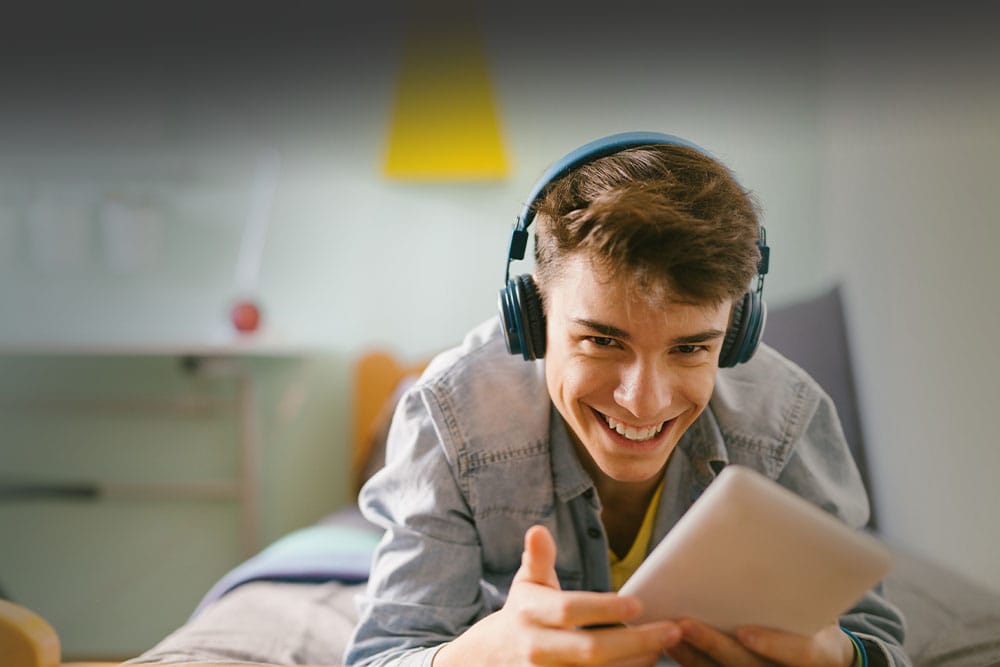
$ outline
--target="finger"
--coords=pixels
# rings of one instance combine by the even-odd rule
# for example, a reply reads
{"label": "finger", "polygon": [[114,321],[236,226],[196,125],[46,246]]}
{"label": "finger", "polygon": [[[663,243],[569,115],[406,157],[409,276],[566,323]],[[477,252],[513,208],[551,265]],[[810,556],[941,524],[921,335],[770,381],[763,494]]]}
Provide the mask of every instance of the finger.
{"label": "finger", "polygon": [[680,631],[676,624],[668,621],[639,626],[599,630],[562,631],[554,629],[539,637],[538,650],[532,652],[532,658],[539,662],[566,662],[583,665],[602,664],[622,660],[636,660],[641,664],[650,659],[654,661],[662,652],[675,645],[680,640]]}
{"label": "finger", "polygon": [[658,651],[648,654],[614,660],[604,663],[604,667],[655,667],[662,653]]}
{"label": "finger", "polygon": [[734,638],[708,625],[689,619],[685,619],[678,623],[683,633],[684,642],[690,645],[716,662],[725,665],[756,667],[768,664],[765,660],[752,652],[740,642]]}
{"label": "finger", "polygon": [[825,664],[829,663],[844,664],[853,660],[854,652],[854,645],[845,633],[834,623],[823,628],[815,635],[810,637],[759,627],[744,627],[737,630],[736,637],[745,646],[753,652],[783,664]]}
{"label": "finger", "polygon": [[718,663],[713,660],[685,642],[682,642],[666,652],[676,663],[682,667],[719,667]]}
{"label": "finger", "polygon": [[587,626],[619,626],[623,623],[636,617],[641,611],[641,603],[634,597],[605,593],[577,591],[559,591],[548,589],[541,589],[533,593],[530,602],[526,602],[521,606],[524,617],[531,622],[551,627],[591,629]]}
{"label": "finger", "polygon": [[556,549],[556,544],[548,530],[544,526],[536,525],[531,527],[526,531],[524,541],[524,548],[521,565],[514,578],[514,583],[527,581],[553,588],[559,588],[558,578],[555,571]]}

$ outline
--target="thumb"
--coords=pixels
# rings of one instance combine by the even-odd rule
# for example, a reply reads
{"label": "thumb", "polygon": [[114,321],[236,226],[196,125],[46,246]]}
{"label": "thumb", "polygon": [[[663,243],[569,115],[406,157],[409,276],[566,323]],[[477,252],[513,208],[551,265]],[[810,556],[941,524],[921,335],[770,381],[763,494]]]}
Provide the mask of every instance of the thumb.
{"label": "thumb", "polygon": [[530,582],[557,589],[561,588],[555,570],[555,563],[557,550],[555,542],[549,531],[544,526],[536,525],[528,529],[525,534],[521,566],[515,576],[514,582]]}

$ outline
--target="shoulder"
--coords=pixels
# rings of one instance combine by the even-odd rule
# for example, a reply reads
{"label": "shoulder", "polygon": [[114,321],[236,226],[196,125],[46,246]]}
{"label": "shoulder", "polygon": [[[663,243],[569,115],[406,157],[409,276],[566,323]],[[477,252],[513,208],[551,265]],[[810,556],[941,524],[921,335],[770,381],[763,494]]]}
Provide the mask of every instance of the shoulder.
{"label": "shoulder", "polygon": [[430,413],[445,449],[458,458],[459,467],[487,462],[495,458],[504,458],[523,450],[542,450],[547,444],[550,409],[542,361],[529,362],[507,352],[498,321],[493,318],[472,330],[460,345],[437,356],[430,364],[411,391],[419,396]]}
{"label": "shoulder", "polygon": [[450,386],[460,383],[463,387],[482,383],[484,370],[493,375],[499,375],[521,382],[537,377],[541,362],[526,362],[519,356],[508,353],[504,344],[502,333],[497,318],[490,318],[477,326],[467,333],[460,345],[439,354],[431,361],[419,380],[419,384],[430,386]]}
{"label": "shoulder", "polygon": [[762,344],[749,362],[732,368],[720,369],[710,406],[728,445],[753,449],[781,460],[786,460],[793,445],[801,437],[819,406],[831,402],[816,381],[797,365],[766,344]]}

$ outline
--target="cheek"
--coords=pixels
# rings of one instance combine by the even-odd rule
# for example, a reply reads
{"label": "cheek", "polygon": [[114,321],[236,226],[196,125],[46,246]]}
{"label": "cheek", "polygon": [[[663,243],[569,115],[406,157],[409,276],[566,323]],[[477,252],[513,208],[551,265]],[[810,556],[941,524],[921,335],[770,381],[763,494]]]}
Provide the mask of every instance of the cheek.
{"label": "cheek", "polygon": [[686,383],[685,390],[688,400],[700,406],[707,405],[713,394],[716,376],[714,369],[711,373],[703,372],[694,377],[689,378],[689,382]]}
{"label": "cheek", "polygon": [[546,372],[550,395],[569,401],[593,396],[602,392],[613,390],[614,382],[609,382],[607,372],[602,372],[596,363],[570,359],[556,367],[547,367]]}

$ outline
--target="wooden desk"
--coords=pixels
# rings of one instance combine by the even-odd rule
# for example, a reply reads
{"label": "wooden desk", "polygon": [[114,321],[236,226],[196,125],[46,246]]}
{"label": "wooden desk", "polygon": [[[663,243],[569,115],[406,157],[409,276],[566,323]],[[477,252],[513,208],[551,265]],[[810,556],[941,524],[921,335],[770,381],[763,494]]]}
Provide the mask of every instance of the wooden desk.
{"label": "wooden desk", "polygon": [[243,553],[248,557],[262,548],[260,537],[260,434],[256,408],[257,393],[254,375],[248,363],[253,358],[301,358],[307,353],[303,348],[244,339],[235,339],[223,344],[187,343],[133,344],[21,344],[0,346],[0,357],[86,358],[175,358],[186,372],[233,379],[236,384],[235,398],[231,405],[211,400],[194,400],[181,396],[168,399],[99,399],[50,397],[0,400],[0,410],[104,411],[127,414],[148,412],[178,414],[233,408],[237,417],[241,472],[233,482],[133,484],[126,483],[54,484],[41,480],[16,484],[0,478],[0,501],[29,497],[102,497],[139,500],[202,499],[232,499],[240,502],[242,522],[241,529]]}

